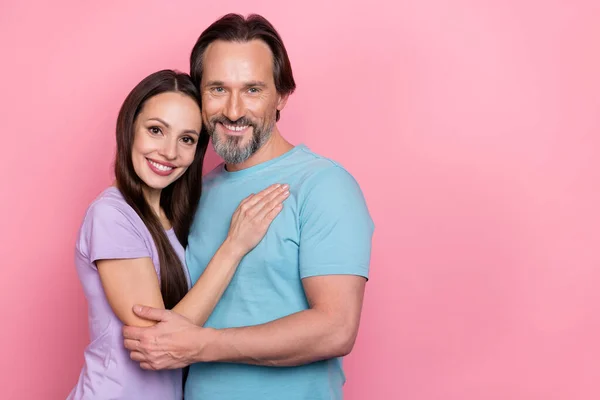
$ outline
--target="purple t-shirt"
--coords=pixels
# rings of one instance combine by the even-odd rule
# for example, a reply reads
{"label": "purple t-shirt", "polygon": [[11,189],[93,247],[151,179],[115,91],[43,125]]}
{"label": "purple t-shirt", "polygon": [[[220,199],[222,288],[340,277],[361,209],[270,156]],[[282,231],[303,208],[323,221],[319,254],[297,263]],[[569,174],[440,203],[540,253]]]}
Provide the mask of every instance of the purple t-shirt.
{"label": "purple t-shirt", "polygon": [[[117,188],[111,186],[101,193],[88,209],[82,224],[76,245],[75,260],[76,267],[88,304],[90,343],[85,350],[83,367],[77,384],[69,395],[68,400],[85,399],[113,399],[180,400],[182,396],[182,370],[149,371],[141,369],[138,363],[131,360],[129,353],[123,346],[122,323],[112,310],[106,298],[94,261],[105,259],[126,259],[148,257],[152,259],[157,274],[160,280],[160,268],[156,248],[150,233],[138,215],[126,202]],[[167,231],[167,235],[182,263],[185,267],[184,250],[172,229]],[[187,268],[185,268],[186,275],[189,279]]]}

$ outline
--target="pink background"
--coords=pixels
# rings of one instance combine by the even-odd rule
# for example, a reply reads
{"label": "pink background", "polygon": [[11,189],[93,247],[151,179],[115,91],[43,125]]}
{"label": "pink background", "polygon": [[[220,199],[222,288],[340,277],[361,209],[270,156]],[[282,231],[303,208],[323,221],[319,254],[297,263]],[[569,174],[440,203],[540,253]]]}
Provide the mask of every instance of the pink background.
{"label": "pink background", "polygon": [[[0,272],[0,399],[63,399],[77,380],[87,339],[86,305],[73,265],[74,239],[86,205],[110,182],[116,113],[127,92],[144,76],[160,68],[174,67],[187,71],[188,54],[199,33],[216,18],[229,11],[262,13],[276,25],[288,47],[298,86],[281,118],[280,129],[293,143],[302,142],[345,165],[361,183],[377,226],[369,281],[360,334],[354,352],[346,360],[347,400],[372,399],[552,399],[579,400],[600,398],[600,252],[599,248],[600,205],[600,7],[598,1],[404,0],[351,5],[348,1],[222,1],[34,2],[4,0],[0,6],[2,191],[0,202],[2,217]],[[212,153],[207,162],[212,167],[218,160]]]}

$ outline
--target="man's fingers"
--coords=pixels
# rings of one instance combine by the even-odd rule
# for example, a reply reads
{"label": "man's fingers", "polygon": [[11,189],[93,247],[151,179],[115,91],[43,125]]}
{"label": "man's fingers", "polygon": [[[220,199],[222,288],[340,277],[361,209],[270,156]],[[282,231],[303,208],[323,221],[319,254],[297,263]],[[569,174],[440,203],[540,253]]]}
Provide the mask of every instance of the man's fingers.
{"label": "man's fingers", "polygon": [[147,370],[154,370],[150,364],[146,362],[142,362],[140,365],[141,368]]}
{"label": "man's fingers", "polygon": [[132,351],[136,351],[139,349],[140,345],[140,344],[139,340],[127,339],[126,337],[124,340],[124,347],[129,350]]}
{"label": "man's fingers", "polygon": [[138,316],[144,319],[158,322],[165,321],[169,318],[170,314],[170,310],[160,309],[145,306],[135,305],[133,308],[133,312]]}
{"label": "man's fingers", "polygon": [[139,352],[133,351],[134,352],[130,352],[130,356],[131,360],[138,362],[147,362],[146,358],[143,354]]}
{"label": "man's fingers", "polygon": [[138,341],[141,339],[143,332],[142,328],[131,326],[123,326],[122,332],[123,334],[124,339],[128,339],[136,341]]}

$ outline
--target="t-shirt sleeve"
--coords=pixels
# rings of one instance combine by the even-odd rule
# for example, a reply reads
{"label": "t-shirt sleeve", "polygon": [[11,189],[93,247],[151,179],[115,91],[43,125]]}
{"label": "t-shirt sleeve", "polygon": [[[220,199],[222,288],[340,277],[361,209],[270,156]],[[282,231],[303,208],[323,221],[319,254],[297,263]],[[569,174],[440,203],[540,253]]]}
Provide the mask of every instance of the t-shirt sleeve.
{"label": "t-shirt sleeve", "polygon": [[143,237],[132,218],[117,204],[105,201],[95,203],[90,207],[84,221],[81,234],[80,245],[81,250],[89,259],[90,263],[105,259],[127,259],[147,257],[151,256]]}
{"label": "t-shirt sleeve", "polygon": [[300,237],[299,254],[300,274],[301,278],[313,276],[338,274],[357,275],[368,278],[374,224],[370,215],[362,192],[356,180],[345,170],[337,165],[320,173],[313,178],[314,184],[308,188],[300,210]]}

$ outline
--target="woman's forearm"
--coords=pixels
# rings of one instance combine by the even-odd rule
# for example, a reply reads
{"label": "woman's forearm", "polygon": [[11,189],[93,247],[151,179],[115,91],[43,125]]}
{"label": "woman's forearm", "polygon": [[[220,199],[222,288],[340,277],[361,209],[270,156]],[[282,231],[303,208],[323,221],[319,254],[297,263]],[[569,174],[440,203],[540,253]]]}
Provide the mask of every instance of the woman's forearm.
{"label": "woman's forearm", "polygon": [[184,316],[192,321],[197,325],[202,326],[206,321],[212,312],[231,280],[243,256],[227,239],[219,248],[196,283],[186,295],[173,309],[174,312]]}
{"label": "woman's forearm", "polygon": [[219,248],[198,280],[184,298],[172,310],[186,317],[201,327],[209,317],[231,280],[243,256],[257,245],[264,236],[271,223],[282,209],[282,203],[289,195],[289,185],[274,184],[256,194],[252,194],[243,200],[233,214],[227,238]]}

